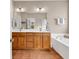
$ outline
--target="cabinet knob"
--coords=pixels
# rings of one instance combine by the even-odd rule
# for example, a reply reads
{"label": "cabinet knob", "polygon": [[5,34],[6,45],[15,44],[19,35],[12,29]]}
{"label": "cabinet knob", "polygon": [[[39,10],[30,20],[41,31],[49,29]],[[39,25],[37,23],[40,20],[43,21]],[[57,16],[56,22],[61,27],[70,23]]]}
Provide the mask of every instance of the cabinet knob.
{"label": "cabinet knob", "polygon": [[13,42],[14,41],[13,37],[11,40],[10,38],[10,42]]}

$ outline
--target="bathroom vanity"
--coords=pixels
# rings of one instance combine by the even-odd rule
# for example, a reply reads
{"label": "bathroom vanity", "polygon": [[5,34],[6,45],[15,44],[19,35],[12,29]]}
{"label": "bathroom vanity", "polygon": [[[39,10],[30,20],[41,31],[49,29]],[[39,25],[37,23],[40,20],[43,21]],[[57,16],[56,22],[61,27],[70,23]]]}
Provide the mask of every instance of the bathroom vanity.
{"label": "bathroom vanity", "polygon": [[49,49],[50,47],[50,32],[12,32],[12,37],[13,41],[12,45],[12,49],[34,49],[32,48],[39,49]]}
{"label": "bathroom vanity", "polygon": [[33,12],[35,13],[31,12],[30,13],[28,12],[19,12],[15,11],[14,15],[15,15],[12,21],[12,38],[13,42],[12,45],[12,49],[34,49],[32,48],[39,49],[46,49],[50,48],[50,32],[46,31],[48,30],[47,27],[48,29],[47,24],[48,24],[47,19],[47,13],[37,13]]}

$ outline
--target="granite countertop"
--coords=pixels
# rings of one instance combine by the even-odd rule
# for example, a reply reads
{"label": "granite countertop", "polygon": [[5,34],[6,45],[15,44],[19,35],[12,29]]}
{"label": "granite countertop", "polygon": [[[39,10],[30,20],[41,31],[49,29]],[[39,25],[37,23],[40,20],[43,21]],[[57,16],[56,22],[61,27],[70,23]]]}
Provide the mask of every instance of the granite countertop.
{"label": "granite countertop", "polygon": [[18,29],[14,29],[10,32],[49,32],[51,31],[41,30],[42,31],[35,29],[20,29],[22,30]]}

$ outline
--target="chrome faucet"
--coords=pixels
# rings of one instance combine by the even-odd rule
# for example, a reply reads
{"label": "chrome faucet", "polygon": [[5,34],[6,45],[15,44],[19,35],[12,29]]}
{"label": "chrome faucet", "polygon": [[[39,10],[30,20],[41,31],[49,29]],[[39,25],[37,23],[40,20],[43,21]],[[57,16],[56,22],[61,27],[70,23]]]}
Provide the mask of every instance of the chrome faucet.
{"label": "chrome faucet", "polygon": [[22,28],[21,26],[20,29],[20,33],[22,29]]}

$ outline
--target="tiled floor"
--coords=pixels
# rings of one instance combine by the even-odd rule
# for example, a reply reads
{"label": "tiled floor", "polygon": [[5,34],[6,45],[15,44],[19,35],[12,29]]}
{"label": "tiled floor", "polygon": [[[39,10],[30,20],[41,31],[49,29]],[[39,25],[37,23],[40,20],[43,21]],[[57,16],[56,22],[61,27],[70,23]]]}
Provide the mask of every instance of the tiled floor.
{"label": "tiled floor", "polygon": [[56,52],[52,50],[53,51],[49,50],[33,50],[29,49],[27,50],[13,50],[13,54],[12,52],[13,56],[12,54],[13,57],[11,58],[16,59],[62,59]]}

